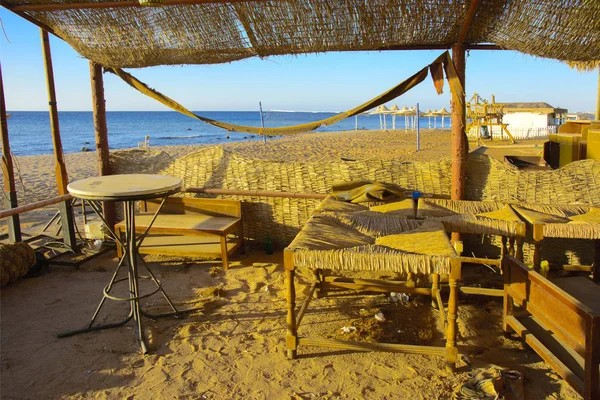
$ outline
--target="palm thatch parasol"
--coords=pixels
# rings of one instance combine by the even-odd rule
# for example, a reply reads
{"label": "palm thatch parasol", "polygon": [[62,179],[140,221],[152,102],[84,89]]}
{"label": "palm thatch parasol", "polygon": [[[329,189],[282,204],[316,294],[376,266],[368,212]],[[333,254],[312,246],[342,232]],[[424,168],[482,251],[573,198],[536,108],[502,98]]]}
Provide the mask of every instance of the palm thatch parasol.
{"label": "palm thatch parasol", "polygon": [[443,108],[436,112],[436,115],[440,115],[442,118],[442,128],[444,128],[444,117],[448,117],[451,116],[451,113],[449,112],[444,108]]}
{"label": "palm thatch parasol", "polygon": [[433,112],[429,109],[427,109],[427,111],[420,115],[424,117],[428,117],[428,127],[431,128],[431,117],[434,116]]}
{"label": "palm thatch parasol", "polygon": [[389,110],[390,110],[390,114],[392,115],[392,129],[395,130],[396,128],[396,112],[400,110],[397,105],[398,104],[395,104],[391,106]]}
{"label": "palm thatch parasol", "polygon": [[393,115],[397,115],[404,116],[405,118],[405,129],[408,129],[408,116],[409,110],[405,105],[403,108],[397,111],[395,111]]}

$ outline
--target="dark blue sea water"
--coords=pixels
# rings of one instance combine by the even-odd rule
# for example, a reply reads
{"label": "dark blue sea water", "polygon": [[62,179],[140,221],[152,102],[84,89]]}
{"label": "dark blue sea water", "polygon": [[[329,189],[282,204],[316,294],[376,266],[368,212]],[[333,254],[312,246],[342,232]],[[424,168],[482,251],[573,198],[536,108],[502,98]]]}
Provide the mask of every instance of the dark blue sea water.
{"label": "dark blue sea water", "polygon": [[[142,142],[145,136],[149,134],[151,146],[213,144],[234,141],[263,140],[259,137],[243,133],[229,132],[175,112],[107,112],[109,148],[116,149],[137,147],[138,142]],[[17,156],[30,155],[49,154],[53,152],[48,112],[10,111],[11,116],[8,120],[9,141],[12,152]],[[80,152],[83,146],[95,150],[94,126],[91,112],[59,112],[60,132],[65,153]],[[335,113],[317,112],[282,112],[270,111],[264,113],[265,127],[276,127],[300,124],[330,117]],[[208,112],[196,112],[208,118],[241,125],[260,126],[260,113],[252,111],[232,112]],[[359,115],[358,120],[358,129],[380,129],[380,115]],[[355,129],[356,119],[352,117],[330,126],[318,128],[317,132],[349,130]],[[396,117],[396,129],[404,129],[405,117]],[[422,128],[427,128],[430,120],[422,116],[420,123]],[[386,116],[388,129],[392,128],[392,117]],[[437,126],[441,128],[441,118],[437,117]],[[445,118],[445,127],[449,126],[449,118]]]}

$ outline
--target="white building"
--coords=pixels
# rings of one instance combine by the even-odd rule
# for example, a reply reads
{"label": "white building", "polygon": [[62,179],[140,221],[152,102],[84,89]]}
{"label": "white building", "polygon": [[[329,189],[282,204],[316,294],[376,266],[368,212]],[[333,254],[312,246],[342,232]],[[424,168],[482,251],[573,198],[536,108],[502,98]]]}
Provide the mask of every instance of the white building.
{"label": "white building", "polygon": [[517,103],[503,103],[503,123],[508,124],[508,129],[515,138],[533,138],[546,136],[550,133],[555,133],[558,127],[566,120],[568,111],[565,109],[553,107],[547,103],[541,102],[519,102]]}

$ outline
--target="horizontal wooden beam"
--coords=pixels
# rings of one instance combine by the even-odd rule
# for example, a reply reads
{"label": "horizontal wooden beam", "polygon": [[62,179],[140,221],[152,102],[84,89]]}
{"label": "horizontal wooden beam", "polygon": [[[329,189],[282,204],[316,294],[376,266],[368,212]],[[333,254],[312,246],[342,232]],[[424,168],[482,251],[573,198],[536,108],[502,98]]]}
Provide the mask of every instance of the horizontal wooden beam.
{"label": "horizontal wooden beam", "polygon": [[45,200],[25,205],[19,207],[6,210],[0,211],[0,218],[4,218],[19,214],[25,212],[30,211],[41,208],[47,206],[59,203],[73,199],[73,196],[69,194],[60,196]]}
{"label": "horizontal wooden beam", "polygon": [[471,26],[472,21],[474,17],[480,2],[480,0],[472,0],[468,10],[459,33],[458,42],[460,44],[464,44]]}
{"label": "horizontal wooden beam", "polygon": [[[40,4],[34,4],[12,5],[9,3],[3,1],[3,6],[13,11],[55,11],[62,10],[85,9],[127,8],[138,7],[142,7],[138,1],[115,1],[93,2],[60,3]],[[164,0],[165,6],[184,5],[209,4],[241,3],[248,2],[267,1],[265,0]]]}
{"label": "horizontal wooden beam", "polygon": [[184,192],[191,193],[199,193],[221,195],[231,195],[255,197],[268,197],[291,198],[323,199],[327,196],[326,194],[310,193],[279,192],[269,191],[247,190],[223,189],[190,188],[185,188]]}
{"label": "horizontal wooden beam", "polygon": [[333,339],[315,338],[310,338],[300,337],[298,340],[298,345],[307,346],[324,347],[336,349],[341,349],[357,351],[364,351],[368,352],[373,351],[378,351],[402,353],[422,354],[442,356],[446,356],[447,352],[446,347],[412,345],[401,344],[379,343],[363,342],[345,341]]}
{"label": "horizontal wooden beam", "polygon": [[[353,50],[354,51],[370,51],[413,50],[446,50],[450,49],[453,44],[433,44],[429,45],[393,45],[389,46],[381,47],[375,49]],[[476,43],[472,44],[464,44],[465,50],[507,50],[497,45],[492,43]]]}

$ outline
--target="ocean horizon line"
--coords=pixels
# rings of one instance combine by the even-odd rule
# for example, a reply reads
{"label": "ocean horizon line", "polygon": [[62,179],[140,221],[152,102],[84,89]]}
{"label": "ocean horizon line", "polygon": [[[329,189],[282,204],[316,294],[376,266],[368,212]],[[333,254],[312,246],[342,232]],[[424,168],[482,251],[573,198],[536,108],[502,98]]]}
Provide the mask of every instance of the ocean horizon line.
{"label": "ocean horizon line", "polygon": [[[338,114],[344,111],[334,111],[326,110],[322,111],[316,110],[294,110],[272,109],[264,110],[263,109],[263,113],[273,112],[290,113],[325,113]],[[207,112],[211,113],[218,112],[218,113],[229,112],[237,113],[238,112],[259,113],[259,110],[190,110],[196,112]],[[166,112],[179,113],[178,111],[172,110],[106,110],[106,112]],[[44,112],[48,113],[48,110],[7,110],[7,113],[18,112]],[[94,112],[91,110],[58,110],[58,112]]]}

